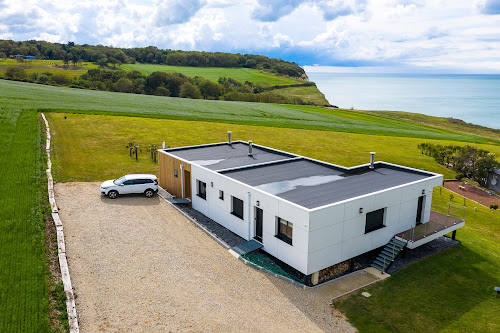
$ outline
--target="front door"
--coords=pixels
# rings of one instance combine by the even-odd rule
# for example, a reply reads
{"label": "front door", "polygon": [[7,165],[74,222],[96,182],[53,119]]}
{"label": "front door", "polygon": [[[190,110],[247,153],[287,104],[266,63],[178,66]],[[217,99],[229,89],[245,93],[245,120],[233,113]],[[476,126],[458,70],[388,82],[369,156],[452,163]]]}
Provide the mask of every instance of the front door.
{"label": "front door", "polygon": [[184,197],[187,198],[191,198],[191,179],[190,172],[188,171],[184,171]]}
{"label": "front door", "polygon": [[263,210],[257,207],[255,207],[255,237],[254,237],[257,241],[262,242],[263,228]]}
{"label": "front door", "polygon": [[424,197],[426,196],[420,196],[418,200],[417,212],[416,219],[416,225],[418,225],[422,223],[422,215],[423,207]]}

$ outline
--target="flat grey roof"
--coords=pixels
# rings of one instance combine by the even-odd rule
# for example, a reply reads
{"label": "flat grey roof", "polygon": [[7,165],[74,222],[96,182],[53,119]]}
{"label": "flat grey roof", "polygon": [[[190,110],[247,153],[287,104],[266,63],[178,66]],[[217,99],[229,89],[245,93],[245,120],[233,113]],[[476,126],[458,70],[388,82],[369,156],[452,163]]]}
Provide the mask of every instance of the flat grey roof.
{"label": "flat grey roof", "polygon": [[380,163],[375,163],[375,169],[371,170],[367,167],[362,167],[355,169],[342,169],[304,159],[247,168],[221,172],[222,174],[302,206],[310,209],[352,198],[430,177],[431,175]]}
{"label": "flat grey roof", "polygon": [[262,146],[253,145],[253,156],[248,156],[248,143],[238,141],[231,144],[223,143],[219,144],[168,149],[164,151],[175,156],[183,158],[191,163],[200,165],[220,173],[226,176],[309,209],[311,209],[401,185],[434,176],[433,173],[407,168],[382,162],[376,162],[372,171],[367,164],[352,168],[348,168],[310,159],[300,156],[278,151]]}
{"label": "flat grey roof", "polygon": [[175,156],[185,159],[191,163],[200,165],[212,170],[220,170],[245,166],[288,159],[296,157],[296,155],[275,151],[264,147],[253,146],[253,152],[252,156],[248,156],[249,148],[247,143],[237,141],[231,144],[225,143],[211,145],[166,149],[165,151]]}

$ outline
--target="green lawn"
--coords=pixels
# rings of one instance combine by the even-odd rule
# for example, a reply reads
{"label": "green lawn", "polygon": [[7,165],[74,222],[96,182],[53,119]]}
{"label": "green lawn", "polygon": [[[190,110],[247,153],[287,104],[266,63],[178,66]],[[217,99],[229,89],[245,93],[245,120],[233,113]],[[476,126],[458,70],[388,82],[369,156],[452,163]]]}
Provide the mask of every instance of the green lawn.
{"label": "green lawn", "polygon": [[190,77],[200,76],[212,81],[217,82],[220,77],[230,77],[238,80],[242,82],[248,81],[255,83],[265,82],[271,85],[285,85],[301,83],[304,82],[286,77],[285,77],[264,73],[258,70],[246,68],[228,68],[206,67],[169,66],[167,65],[139,64],[124,64],[120,67],[130,70],[136,70],[148,75],[156,71],[167,72],[178,72]]}
{"label": "green lawn", "polygon": [[[500,326],[500,299],[493,290],[493,286],[500,286],[500,212],[488,209],[467,200],[465,217],[466,225],[457,231],[457,237],[463,244],[416,263],[396,273],[390,278],[362,290],[373,294],[370,298],[363,297],[360,292],[342,301],[334,303],[361,332],[500,332]],[[434,192],[432,209],[439,212],[446,213],[450,192],[442,188],[442,195],[437,188]],[[454,202],[463,202],[463,198],[455,194]]]}
{"label": "green lawn", "polygon": [[[227,124],[222,123],[111,116],[50,113],[48,117],[52,127],[54,144],[53,149],[54,174],[57,181],[97,181],[119,177],[123,173],[158,173],[157,165],[150,160],[147,148],[150,144],[161,145],[164,140],[167,145],[172,147],[226,141],[226,131],[231,130],[235,140],[252,140],[256,143],[326,161],[347,166],[362,164],[369,162],[369,152],[377,151],[376,159],[398,164],[402,164],[445,174],[446,179],[454,177],[454,172],[437,163],[430,157],[421,154],[417,146],[423,140],[416,138],[381,136],[325,131]],[[125,147],[130,140],[140,145],[142,151],[139,155],[139,161],[130,158]],[[500,155],[500,146],[482,144],[478,147],[492,150]],[[434,140],[429,142],[438,142],[448,144],[464,144],[459,142]]]}
{"label": "green lawn", "polygon": [[99,67],[93,63],[84,62],[79,64],[76,68],[72,65],[71,65],[66,68],[61,67],[64,65],[63,60],[26,60],[23,62],[19,62],[14,59],[6,59],[4,60],[0,60],[0,75],[5,75],[6,67],[13,66],[19,66],[25,69],[25,70],[28,75],[32,73],[44,73],[48,72],[52,74],[62,74],[66,76],[71,79],[79,76],[85,73],[90,69]]}
{"label": "green lawn", "polygon": [[42,201],[42,185],[44,170],[44,156],[41,150],[41,134],[36,112],[28,110],[0,105],[0,163],[3,176],[0,187],[0,332],[47,332],[49,328],[49,305],[47,275],[45,260],[44,232],[45,220]]}
{"label": "green lawn", "polygon": [[117,115],[216,122],[273,127],[309,129],[377,135],[382,136],[415,137],[425,139],[449,140],[467,142],[486,143],[494,141],[497,145],[499,141],[481,137],[413,123],[408,121],[395,119],[353,111],[335,110],[317,107],[267,104],[259,103],[200,100],[107,92],[39,85],[28,83],[0,80],[0,104],[20,108],[32,108],[47,112],[51,111],[94,114]]}

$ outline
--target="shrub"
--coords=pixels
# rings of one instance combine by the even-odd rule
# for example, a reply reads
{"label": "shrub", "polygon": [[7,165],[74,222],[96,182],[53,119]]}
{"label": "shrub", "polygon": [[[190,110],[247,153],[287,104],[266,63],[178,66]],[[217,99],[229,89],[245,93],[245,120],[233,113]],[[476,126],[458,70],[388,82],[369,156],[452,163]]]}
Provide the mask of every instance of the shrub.
{"label": "shrub", "polygon": [[51,79],[55,84],[60,85],[64,85],[68,84],[70,80],[69,81],[68,77],[62,74],[54,74]]}
{"label": "shrub", "polygon": [[454,177],[458,180],[462,180],[465,176],[461,173],[458,174]]}
{"label": "shrub", "polygon": [[6,77],[20,80],[25,79],[27,76],[26,72],[24,69],[24,68],[17,66],[8,66],[5,73]]}
{"label": "shrub", "polygon": [[490,204],[490,209],[492,209],[497,210],[498,208],[498,204]]}

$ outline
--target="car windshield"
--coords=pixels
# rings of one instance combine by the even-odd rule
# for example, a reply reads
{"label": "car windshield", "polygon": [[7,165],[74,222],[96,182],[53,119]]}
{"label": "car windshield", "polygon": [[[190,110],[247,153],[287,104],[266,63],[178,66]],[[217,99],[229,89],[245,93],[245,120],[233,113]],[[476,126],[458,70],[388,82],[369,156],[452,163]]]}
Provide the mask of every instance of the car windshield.
{"label": "car windshield", "polygon": [[123,183],[126,180],[124,176],[122,177],[121,177],[113,181],[113,182],[115,185],[119,185]]}

